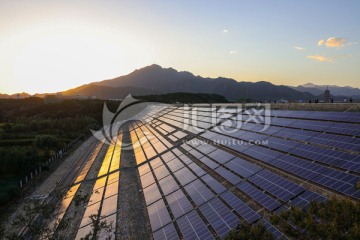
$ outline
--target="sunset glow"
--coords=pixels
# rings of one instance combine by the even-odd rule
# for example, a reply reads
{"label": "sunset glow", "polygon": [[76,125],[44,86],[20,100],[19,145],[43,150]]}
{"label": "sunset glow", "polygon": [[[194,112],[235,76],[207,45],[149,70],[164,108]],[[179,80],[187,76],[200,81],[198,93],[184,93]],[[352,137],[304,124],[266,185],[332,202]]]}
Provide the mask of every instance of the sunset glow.
{"label": "sunset glow", "polygon": [[[327,1],[326,8],[322,3],[309,1],[301,2],[279,1],[270,2],[256,1],[232,1],[211,3],[187,1],[172,3],[165,1],[157,1],[151,5],[145,1],[97,1],[75,2],[71,1],[51,3],[39,0],[30,2],[10,1],[0,3],[0,93],[28,92],[32,93],[57,92],[95,81],[99,81],[127,74],[136,69],[156,63],[164,67],[172,67],[179,70],[186,70],[205,77],[227,77],[242,81],[269,81],[275,84],[297,85],[312,82],[319,84],[338,84],[359,87],[360,74],[356,66],[360,65],[360,51],[358,42],[360,41],[358,10],[360,6],[359,1],[348,1],[346,5],[336,1]],[[318,19],[330,19],[337,15],[336,25]]]}

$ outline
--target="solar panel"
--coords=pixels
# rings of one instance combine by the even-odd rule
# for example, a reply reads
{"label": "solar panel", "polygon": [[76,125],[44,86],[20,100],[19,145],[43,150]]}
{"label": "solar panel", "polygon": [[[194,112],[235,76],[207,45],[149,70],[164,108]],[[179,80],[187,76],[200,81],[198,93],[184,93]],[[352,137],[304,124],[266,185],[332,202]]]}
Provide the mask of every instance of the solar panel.
{"label": "solar panel", "polygon": [[191,204],[184,194],[181,189],[178,190],[166,196],[166,199],[175,218],[178,218],[188,212],[192,210],[193,208]]}
{"label": "solar panel", "polygon": [[263,226],[267,229],[267,231],[271,233],[275,239],[287,239],[277,228],[272,225],[267,221],[265,219],[261,219],[261,221],[260,221]]}
{"label": "solar panel", "polygon": [[190,158],[183,154],[184,155],[180,155],[179,158],[183,162],[187,165],[192,164],[190,163],[194,163],[193,162]]}
{"label": "solar panel", "polygon": [[119,183],[117,180],[116,182],[110,183],[108,182],[104,196],[104,198],[107,198],[114,195],[118,194],[119,187]]}
{"label": "solar panel", "polygon": [[267,163],[271,162],[274,159],[280,155],[282,154],[278,152],[273,150],[267,149],[263,147],[257,146],[253,146],[247,150],[246,149],[243,153],[259,160]]}
{"label": "solar panel", "polygon": [[214,178],[208,174],[205,175],[201,177],[204,182],[208,185],[210,186],[210,188],[218,194],[220,194],[225,191],[226,191],[226,188],[221,184]]}
{"label": "solar panel", "polygon": [[187,166],[193,171],[194,171],[197,176],[200,177],[206,174],[206,172],[200,167],[194,163],[192,163],[189,165]]}
{"label": "solar panel", "polygon": [[215,196],[199,179],[191,183],[184,187],[187,193],[195,203],[198,206],[208,201]]}
{"label": "solar panel", "polygon": [[239,158],[236,158],[225,164],[226,168],[227,167],[244,178],[247,178],[251,176],[261,170],[262,168],[254,164],[248,162],[244,160]]}
{"label": "solar panel", "polygon": [[179,186],[171,175],[168,176],[164,178],[159,181],[159,184],[165,196],[172,192],[180,188],[179,187]]}
{"label": "solar panel", "polygon": [[245,219],[246,222],[250,224],[258,220],[258,219],[262,217],[258,214],[241,200],[229,191],[227,191],[220,195],[222,199],[234,209],[241,217]]}
{"label": "solar panel", "polygon": [[103,217],[108,216],[112,214],[116,213],[117,209],[117,205],[118,195],[115,195],[108,198],[104,199],[102,206],[101,212],[101,216]]}
{"label": "solar panel", "polygon": [[162,199],[154,203],[147,207],[150,220],[151,226],[153,232],[157,230],[162,227],[171,222],[171,219],[163,200]]}
{"label": "solar panel", "polygon": [[[200,105],[195,108],[164,106],[147,114],[148,121],[135,121],[130,124],[130,136],[133,144],[141,139],[147,140],[141,142],[139,147],[134,148],[134,152],[143,194],[138,194],[138,200],[144,197],[154,239],[206,239],[223,238],[242,221],[248,224],[262,224],[276,238],[286,238],[278,229],[266,220],[269,213],[279,214],[293,206],[307,208],[312,200],[321,202],[326,201],[326,197],[316,191],[320,188],[325,191],[329,190],[356,200],[360,199],[360,190],[354,187],[359,180],[360,168],[360,114],[350,113],[333,113],[305,111],[283,111],[275,110],[270,113],[270,126],[253,122],[251,116],[241,112],[237,115],[230,109],[221,110]],[[102,163],[98,176],[105,176],[96,181],[93,187],[93,192],[81,221],[78,236],[83,236],[89,229],[89,216],[102,208],[101,214],[107,218],[116,220],[118,195],[121,190],[120,174],[125,168],[118,171],[120,164],[121,142],[109,147]],[[59,208],[64,215],[77,189],[72,189],[68,198],[63,199],[64,206]],[[290,180],[292,175],[307,182],[303,187],[298,180]],[[211,115],[218,116],[217,122],[223,121],[216,127]],[[189,123],[188,129],[183,129],[185,121]],[[77,178],[85,180],[86,172]],[[313,184],[317,188],[307,189]],[[185,137],[187,142],[180,142]],[[260,140],[255,145],[253,140]],[[190,122],[194,116],[196,121]]]}
{"label": "solar panel", "polygon": [[175,172],[184,167],[186,166],[178,159],[176,158],[168,162],[167,163],[168,166],[172,172]]}
{"label": "solar panel", "polygon": [[280,203],[271,197],[264,193],[247,182],[243,182],[236,186],[238,187],[238,188],[249,196],[257,202],[266,208],[267,210],[272,211],[281,205]]}
{"label": "solar panel", "polygon": [[154,177],[153,176],[152,172],[149,172],[145,174],[140,177],[141,181],[142,187],[145,188],[150,185],[154,183],[155,181]]}
{"label": "solar panel", "polygon": [[100,208],[100,203],[102,202],[97,202],[97,203],[90,205],[88,205],[83,216],[82,220],[80,224],[80,228],[85,226],[91,223],[90,215],[97,215]]}
{"label": "solar panel", "polygon": [[222,167],[218,167],[215,171],[224,178],[231,183],[235,185],[242,181],[242,179],[234,174],[228,170]]}
{"label": "solar panel", "polygon": [[289,181],[266,170],[263,170],[249,178],[249,182],[250,181],[268,192],[274,196],[280,199],[285,202],[293,198],[304,190],[305,189]]}
{"label": "solar panel", "polygon": [[163,239],[176,240],[180,238],[178,236],[176,230],[173,224],[171,223],[164,227],[154,232],[153,235],[154,240],[165,240]]}
{"label": "solar panel", "polygon": [[215,230],[218,235],[222,238],[224,238],[229,231],[235,227],[241,222],[218,198],[215,198],[210,201],[201,206],[200,205],[200,210],[207,220]]}
{"label": "solar panel", "polygon": [[199,160],[207,166],[212,169],[214,169],[220,166],[219,164],[212,160],[207,157],[203,157],[199,159]]}
{"label": "solar panel", "polygon": [[214,238],[211,233],[195,210],[194,210],[189,213],[178,219],[177,218],[177,223],[184,238],[185,239],[197,239],[201,240],[210,239],[214,239]]}
{"label": "solar panel", "polygon": [[291,200],[291,204],[301,208],[307,208],[310,204],[311,201],[325,202],[326,198],[312,191],[308,190],[305,191],[305,192],[301,194],[297,197],[295,199]]}
{"label": "solar panel", "polygon": [[156,184],[153,184],[147,187],[143,190],[145,198],[146,204],[147,205],[149,205],[155,202],[161,198],[161,195],[158,188]]}
{"label": "solar panel", "polygon": [[139,175],[141,176],[151,171],[148,163],[146,163],[138,167]]}
{"label": "solar panel", "polygon": [[218,149],[207,155],[212,158],[216,161],[221,164],[224,164],[230,160],[234,158],[235,158],[235,156],[220,149]]}
{"label": "solar panel", "polygon": [[189,183],[196,179],[196,176],[187,168],[183,168],[178,171],[174,173],[174,174],[178,180],[181,184],[183,186],[184,186]]}
{"label": "solar panel", "polygon": [[155,177],[156,175],[157,180],[159,180],[169,175],[170,173],[167,169],[165,165],[161,165],[161,166],[155,169],[154,171]]}
{"label": "solar panel", "polygon": [[168,162],[174,159],[175,158],[177,157],[170,151],[162,155],[161,156],[165,162]]}

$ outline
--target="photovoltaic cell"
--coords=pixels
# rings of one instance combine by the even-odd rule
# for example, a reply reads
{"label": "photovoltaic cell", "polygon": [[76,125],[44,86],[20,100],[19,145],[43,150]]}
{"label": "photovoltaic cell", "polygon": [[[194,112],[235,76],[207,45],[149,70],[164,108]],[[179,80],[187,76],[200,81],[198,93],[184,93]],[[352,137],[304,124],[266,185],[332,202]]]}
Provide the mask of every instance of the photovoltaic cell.
{"label": "photovoltaic cell", "polygon": [[201,208],[200,209],[203,214],[208,221],[215,230],[218,235],[222,238],[223,238],[227,235],[230,230],[237,226],[240,222],[240,221],[221,201],[217,198],[215,198],[199,207]]}
{"label": "photovoltaic cell", "polygon": [[176,158],[172,160],[167,163],[168,166],[172,172],[176,172],[177,171],[185,166],[179,159]]}
{"label": "photovoltaic cell", "polygon": [[225,164],[226,168],[227,167],[238,174],[244,178],[247,178],[251,176],[261,170],[262,168],[254,164],[248,162],[244,160],[239,158],[236,158]]}
{"label": "photovoltaic cell", "polygon": [[189,153],[198,159],[204,156],[203,153],[200,152],[194,149],[193,149],[189,151]]}
{"label": "photovoltaic cell", "polygon": [[148,163],[145,163],[145,164],[138,167],[139,175],[141,176],[149,172],[150,172],[150,168]]}
{"label": "photovoltaic cell", "polygon": [[228,170],[222,167],[218,167],[220,168],[215,169],[216,172],[224,178],[230,182],[235,185],[241,182],[242,180],[241,178],[232,173]]}
{"label": "photovoltaic cell", "polygon": [[155,169],[154,171],[155,177],[156,175],[157,180],[159,180],[169,175],[170,174],[165,165],[161,165],[161,166]]}
{"label": "photovoltaic cell", "polygon": [[215,169],[220,166],[219,164],[212,160],[207,157],[203,157],[199,159],[199,160],[210,168],[213,169]]}
{"label": "photovoltaic cell", "polygon": [[200,167],[196,164],[194,163],[192,163],[189,165],[187,166],[193,171],[194,171],[197,176],[200,177],[206,174],[206,172]]}
{"label": "photovoltaic cell", "polygon": [[214,178],[208,174],[207,174],[203,176],[202,175],[202,179],[208,186],[209,184],[210,188],[218,194],[220,194],[225,191],[226,191],[226,188],[221,184]]}
{"label": "photovoltaic cell", "polygon": [[196,179],[196,176],[187,168],[183,168],[178,171],[174,173],[174,174],[178,180],[181,184],[183,186],[184,186],[189,183]]}
{"label": "photovoltaic cell", "polygon": [[[264,124],[245,123],[250,118],[245,114],[239,114],[233,119],[222,122],[220,126],[207,130],[202,129],[202,135],[195,127],[208,128],[213,124],[208,107],[203,107],[194,113],[198,121],[187,130],[181,131],[175,130],[183,127],[184,117],[191,119],[191,108],[163,107],[161,114],[165,116],[159,117],[154,112],[150,112],[147,117],[152,123],[138,121],[131,123],[131,140],[134,142],[143,137],[147,137],[149,141],[141,144],[141,147],[134,149],[137,163],[142,164],[138,169],[152,228],[154,239],[211,239],[224,236],[240,222],[239,216],[250,224],[257,222],[263,223],[266,229],[276,238],[283,236],[281,232],[264,219],[235,192],[226,188],[230,182],[254,201],[268,210],[278,214],[283,211],[287,211],[289,206],[308,207],[311,201],[326,201],[325,197],[283,177],[254,163],[259,161],[283,171],[356,199],[360,199],[360,190],[353,188],[359,179],[357,172],[360,173],[359,138],[360,132],[357,128],[360,121],[360,114],[293,111],[271,111],[271,126],[263,131]],[[97,181],[94,187],[94,192],[86,209],[78,235],[88,231],[89,222],[84,219],[91,214],[96,214],[98,209],[102,206],[101,214],[116,219],[117,199],[120,170],[113,175],[104,188],[106,178]],[[100,172],[104,175],[108,174],[108,168],[119,164],[119,148],[112,146]],[[174,142],[186,136],[190,132],[198,134],[212,142],[217,140],[225,145],[209,144],[197,138],[190,139],[188,143],[176,146],[165,139],[173,138]],[[231,149],[254,159],[247,161],[224,150]],[[268,140],[262,146],[247,144],[251,140]],[[225,119],[232,116],[227,112],[218,117]],[[112,150],[118,162],[112,162]],[[233,144],[232,140],[242,141],[243,144]],[[148,163],[143,162],[150,158],[155,158]],[[155,157],[166,151],[159,159]],[[205,222],[209,222],[212,227],[206,226]],[[211,234],[210,229],[216,230]],[[151,134],[145,136],[145,132]]]}
{"label": "photovoltaic cell", "polygon": [[153,176],[152,172],[149,172],[145,174],[140,177],[142,186],[142,188],[145,188],[150,185],[154,183],[155,181],[154,177]]}
{"label": "photovoltaic cell", "polygon": [[195,210],[193,210],[193,211],[176,220],[184,239],[197,239],[201,240],[214,239],[214,238],[209,230],[203,221]]}
{"label": "photovoltaic cell", "polygon": [[246,204],[241,200],[229,191],[227,191],[220,195],[222,199],[234,209],[240,216],[244,218],[246,222],[250,224],[262,217],[258,214]]}
{"label": "photovoltaic cell", "polygon": [[172,222],[164,227],[158,230],[153,233],[154,240],[165,240],[163,239],[170,240],[178,240],[179,238],[177,234],[176,230]]}
{"label": "photovoltaic cell", "polygon": [[281,205],[280,203],[271,197],[264,193],[247,182],[243,182],[236,186],[238,187],[238,188],[249,196],[257,202],[266,208],[267,210],[272,211]]}
{"label": "photovoltaic cell", "polygon": [[319,194],[309,190],[306,190],[305,192],[301,194],[297,197],[295,199],[291,200],[291,205],[294,205],[300,208],[307,208],[310,204],[311,201],[322,202],[326,201],[326,198],[323,196]]}
{"label": "photovoltaic cell", "polygon": [[158,200],[161,198],[161,195],[157,186],[156,183],[154,183],[143,190],[145,198],[146,204],[147,205],[149,205]]}
{"label": "photovoltaic cell", "polygon": [[166,153],[162,155],[161,155],[164,161],[167,162],[168,162],[174,159],[175,158],[177,157],[170,151]]}
{"label": "photovoltaic cell", "polygon": [[159,184],[164,194],[164,195],[168,195],[169,193],[173,192],[178,189],[180,188],[174,179],[170,174],[169,176],[168,176],[164,178],[159,181]]}
{"label": "photovoltaic cell", "polygon": [[297,195],[304,191],[304,188],[299,186],[296,184],[264,169],[256,174],[249,178],[249,181],[260,187],[283,201],[286,202]]}
{"label": "photovoltaic cell", "polygon": [[191,164],[192,163],[194,162],[187,156],[183,154],[184,155],[180,155],[179,158],[181,160],[187,165]]}
{"label": "photovoltaic cell", "polygon": [[272,234],[275,239],[287,239],[277,228],[272,225],[267,221],[265,219],[261,219],[260,221],[262,225],[266,228],[266,230]]}
{"label": "photovoltaic cell", "polygon": [[178,190],[170,194],[166,197],[168,203],[175,218],[178,218],[188,212],[192,210],[193,208],[191,204],[184,194],[181,189]]}
{"label": "photovoltaic cell", "polygon": [[162,199],[154,203],[147,207],[150,220],[151,227],[153,232],[171,222],[171,219],[163,200]]}
{"label": "photovoltaic cell", "polygon": [[202,183],[199,179],[185,186],[185,189],[188,194],[191,198],[196,204],[198,206],[216,196]]}
{"label": "photovoltaic cell", "polygon": [[118,195],[114,195],[114,196],[107,198],[103,201],[101,213],[102,218],[103,217],[108,216],[114,213],[116,213],[117,209],[117,203]]}
{"label": "photovoltaic cell", "polygon": [[224,164],[230,160],[234,158],[235,158],[235,156],[220,149],[216,149],[218,150],[214,151],[208,155],[208,156],[212,158],[216,161],[221,164]]}

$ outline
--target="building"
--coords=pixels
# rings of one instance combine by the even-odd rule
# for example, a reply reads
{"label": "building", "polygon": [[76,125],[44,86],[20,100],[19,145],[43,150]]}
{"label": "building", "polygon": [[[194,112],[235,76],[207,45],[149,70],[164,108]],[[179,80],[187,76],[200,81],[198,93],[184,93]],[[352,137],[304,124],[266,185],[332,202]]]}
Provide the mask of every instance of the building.
{"label": "building", "polygon": [[324,100],[323,98],[324,102],[325,103],[329,103],[330,101],[330,90],[327,88],[324,92]]}

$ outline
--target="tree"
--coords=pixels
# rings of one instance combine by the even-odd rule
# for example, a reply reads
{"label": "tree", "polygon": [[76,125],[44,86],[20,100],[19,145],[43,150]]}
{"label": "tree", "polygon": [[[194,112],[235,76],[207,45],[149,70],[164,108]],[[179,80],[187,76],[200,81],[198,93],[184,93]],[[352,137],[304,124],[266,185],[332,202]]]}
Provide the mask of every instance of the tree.
{"label": "tree", "polygon": [[239,225],[228,234],[225,238],[225,240],[239,240],[246,239],[253,240],[262,239],[267,240],[274,239],[274,237],[268,232],[266,230],[264,226],[260,224],[256,224],[258,225],[250,225],[252,226],[246,225]]}
{"label": "tree", "polygon": [[83,240],[98,240],[101,235],[103,239],[105,237],[106,240],[110,240],[112,236],[111,231],[112,233],[113,225],[112,227],[113,222],[107,223],[107,221],[105,220],[101,220],[99,216],[101,216],[100,215],[99,211],[98,214],[94,214],[88,217],[91,219],[91,223],[92,229],[84,238],[80,238]]}

